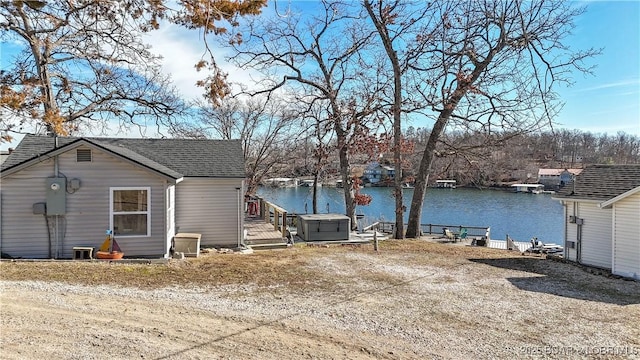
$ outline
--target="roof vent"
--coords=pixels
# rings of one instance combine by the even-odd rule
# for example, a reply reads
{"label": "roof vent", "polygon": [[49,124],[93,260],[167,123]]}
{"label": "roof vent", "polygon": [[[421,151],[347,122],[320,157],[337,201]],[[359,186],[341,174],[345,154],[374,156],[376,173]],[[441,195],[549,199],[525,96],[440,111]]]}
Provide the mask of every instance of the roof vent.
{"label": "roof vent", "polygon": [[92,153],[91,149],[77,149],[77,162],[92,162]]}

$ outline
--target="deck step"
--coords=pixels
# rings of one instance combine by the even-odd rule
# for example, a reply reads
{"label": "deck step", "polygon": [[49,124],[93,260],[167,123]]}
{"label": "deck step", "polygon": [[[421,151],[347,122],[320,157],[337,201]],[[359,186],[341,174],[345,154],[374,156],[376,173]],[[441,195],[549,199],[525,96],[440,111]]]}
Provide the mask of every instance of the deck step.
{"label": "deck step", "polygon": [[282,238],[263,238],[261,239],[245,239],[244,243],[247,245],[254,245],[273,244],[277,244],[282,243],[286,244],[286,239]]}
{"label": "deck step", "polygon": [[273,243],[252,244],[247,244],[245,245],[255,251],[260,250],[261,250],[283,249],[288,247],[288,244],[284,242],[280,243],[275,243],[271,242]]}

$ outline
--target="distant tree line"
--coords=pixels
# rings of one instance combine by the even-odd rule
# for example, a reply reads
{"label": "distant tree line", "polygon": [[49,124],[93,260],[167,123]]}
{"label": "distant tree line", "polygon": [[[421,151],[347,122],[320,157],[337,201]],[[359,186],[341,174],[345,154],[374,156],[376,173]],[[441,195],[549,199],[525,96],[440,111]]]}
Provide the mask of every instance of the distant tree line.
{"label": "distant tree line", "polygon": [[[629,164],[640,163],[640,137],[622,132],[614,134],[596,134],[581,130],[557,129],[525,134],[512,134],[508,133],[496,134],[491,146],[484,146],[485,140],[480,134],[456,132],[445,133],[437,147],[436,156],[432,169],[433,177],[441,179],[455,179],[460,184],[483,187],[507,182],[535,180],[539,168],[581,168],[594,164]],[[429,135],[430,129],[409,127],[405,134],[406,138],[415,143],[416,152],[420,152],[424,147]],[[419,160],[415,157],[411,157],[414,163],[405,171],[405,176],[410,175]]]}
{"label": "distant tree line", "polygon": [[[494,134],[490,140],[485,139],[483,133],[455,132],[446,132],[436,147],[436,156],[431,169],[431,183],[438,179],[454,179],[461,186],[481,187],[498,186],[516,182],[535,182],[540,168],[565,169],[582,168],[595,164],[640,164],[640,137],[622,132],[614,134],[596,134],[583,130],[556,129],[527,134]],[[298,141],[290,141],[284,148],[279,146],[276,159],[269,160],[260,179],[251,179],[258,184],[263,178],[276,177],[309,177],[318,176],[320,181],[338,178],[338,164],[335,141],[324,145],[323,166],[317,167],[317,142],[312,135],[307,136],[298,126],[291,126],[289,139],[297,137]],[[402,167],[402,182],[412,182],[431,129],[409,126],[403,133],[407,142],[411,144]],[[351,158],[355,169],[376,161],[393,167],[393,155],[388,151],[393,144],[377,143],[375,147],[360,146]],[[390,143],[391,136],[379,136]],[[254,166],[256,162],[251,158],[246,163]]]}

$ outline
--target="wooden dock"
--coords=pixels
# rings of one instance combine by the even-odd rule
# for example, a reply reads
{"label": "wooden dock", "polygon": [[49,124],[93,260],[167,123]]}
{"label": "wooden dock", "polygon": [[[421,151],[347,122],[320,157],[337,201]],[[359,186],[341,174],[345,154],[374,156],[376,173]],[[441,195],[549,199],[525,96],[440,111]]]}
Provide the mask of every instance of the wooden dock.
{"label": "wooden dock", "polygon": [[[508,249],[507,245],[507,241],[503,240],[496,240],[490,239],[487,247],[491,248],[500,249],[504,249],[504,250]],[[525,252],[527,249],[531,247],[531,243],[527,242],[513,241],[513,242],[518,249],[516,250],[520,252]]]}

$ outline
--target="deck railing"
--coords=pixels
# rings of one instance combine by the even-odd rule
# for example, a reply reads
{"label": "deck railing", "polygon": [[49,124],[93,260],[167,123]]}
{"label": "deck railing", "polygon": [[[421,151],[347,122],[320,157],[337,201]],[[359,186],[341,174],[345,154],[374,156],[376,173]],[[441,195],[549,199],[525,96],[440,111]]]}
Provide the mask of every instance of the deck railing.
{"label": "deck railing", "polygon": [[[421,224],[420,229],[422,234],[438,235],[443,234],[445,229],[448,229],[454,233],[461,233],[463,228],[467,230],[467,237],[483,237],[490,238],[490,227],[469,226],[461,225],[428,224]],[[384,233],[394,234],[395,222],[377,222],[366,228],[375,228]]]}
{"label": "deck railing", "polygon": [[259,207],[258,216],[263,219],[268,223],[273,224],[274,230],[281,232],[283,237],[287,237],[287,227],[290,226],[288,219],[288,214],[287,210],[260,197],[256,197],[250,201],[258,201],[258,209]]}
{"label": "deck railing", "polygon": [[[268,223],[273,224],[274,230],[282,232],[282,236],[286,238],[288,228],[297,228],[297,218],[298,214],[288,212],[287,210],[260,197],[255,197],[259,205],[259,209],[258,216],[263,219]],[[421,234],[438,235],[444,234],[446,228],[454,233],[460,234],[463,228],[467,230],[467,237],[481,237],[490,238],[490,227],[455,225],[433,224],[421,224],[420,228]],[[380,232],[394,234],[395,222],[377,221],[361,229],[364,231],[375,229]],[[358,219],[362,219],[364,215],[357,215]]]}

